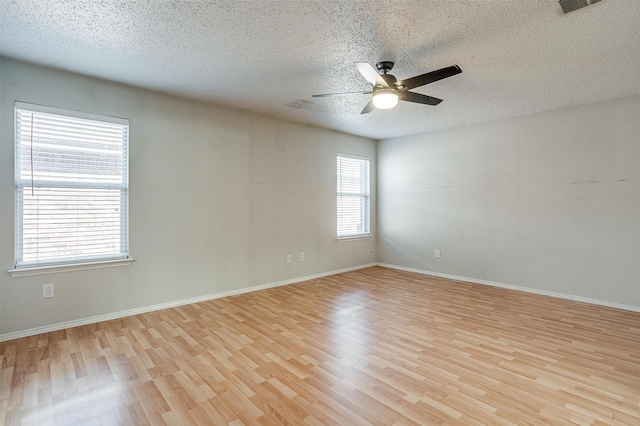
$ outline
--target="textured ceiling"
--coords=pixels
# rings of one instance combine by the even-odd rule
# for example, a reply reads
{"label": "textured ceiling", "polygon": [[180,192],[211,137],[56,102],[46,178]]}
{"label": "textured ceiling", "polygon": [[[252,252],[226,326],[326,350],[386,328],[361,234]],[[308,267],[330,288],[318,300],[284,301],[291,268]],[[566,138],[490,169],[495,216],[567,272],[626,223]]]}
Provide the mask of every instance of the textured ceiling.
{"label": "textured ceiling", "polygon": [[[11,58],[240,109],[379,139],[505,118],[640,93],[640,0],[606,0],[563,16],[554,0],[299,1],[33,0],[0,0],[0,55]],[[393,73],[399,80],[454,64],[461,66],[463,73],[414,90],[444,99],[437,107],[401,102],[395,109],[359,114],[368,100],[367,94],[313,99],[311,94],[366,90],[371,87],[357,72],[353,62],[375,63],[380,60],[396,61]]]}

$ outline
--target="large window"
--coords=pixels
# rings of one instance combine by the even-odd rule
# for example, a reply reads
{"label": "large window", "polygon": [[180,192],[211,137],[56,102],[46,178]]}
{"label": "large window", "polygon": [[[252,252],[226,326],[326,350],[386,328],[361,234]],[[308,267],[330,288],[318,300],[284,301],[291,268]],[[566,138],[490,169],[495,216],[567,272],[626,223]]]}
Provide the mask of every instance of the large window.
{"label": "large window", "polygon": [[337,158],[337,238],[350,238],[370,235],[370,159],[339,154]]}
{"label": "large window", "polygon": [[128,258],[128,120],[91,115],[15,102],[15,268],[121,259]]}

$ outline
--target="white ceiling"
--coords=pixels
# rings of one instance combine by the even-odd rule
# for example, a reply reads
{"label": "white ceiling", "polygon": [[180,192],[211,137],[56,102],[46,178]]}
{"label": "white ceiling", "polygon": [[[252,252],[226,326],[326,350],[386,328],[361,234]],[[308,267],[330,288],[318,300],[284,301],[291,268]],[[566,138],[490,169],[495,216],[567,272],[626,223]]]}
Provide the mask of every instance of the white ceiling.
{"label": "white ceiling", "polygon": [[[562,16],[555,0],[284,1],[88,0],[0,0],[0,55],[11,58],[276,117],[321,126],[376,139],[380,139],[505,118],[640,93],[640,0],[606,0]],[[366,90],[371,87],[355,69],[354,61],[374,64],[380,60],[396,61],[393,73],[399,80],[455,64],[461,66],[463,73],[413,90],[444,99],[438,107],[402,102],[395,109],[359,114],[369,99],[367,95],[311,98],[311,94]],[[301,109],[286,104],[304,104]]]}

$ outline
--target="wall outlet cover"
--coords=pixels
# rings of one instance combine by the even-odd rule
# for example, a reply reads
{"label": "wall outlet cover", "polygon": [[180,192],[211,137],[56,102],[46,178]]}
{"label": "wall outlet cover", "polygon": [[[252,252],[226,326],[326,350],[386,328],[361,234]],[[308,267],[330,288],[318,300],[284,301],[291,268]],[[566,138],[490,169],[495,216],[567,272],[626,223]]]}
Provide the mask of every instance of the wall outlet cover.
{"label": "wall outlet cover", "polygon": [[54,284],[52,283],[50,284],[44,284],[42,288],[43,292],[42,297],[43,299],[48,298],[53,298],[54,296]]}

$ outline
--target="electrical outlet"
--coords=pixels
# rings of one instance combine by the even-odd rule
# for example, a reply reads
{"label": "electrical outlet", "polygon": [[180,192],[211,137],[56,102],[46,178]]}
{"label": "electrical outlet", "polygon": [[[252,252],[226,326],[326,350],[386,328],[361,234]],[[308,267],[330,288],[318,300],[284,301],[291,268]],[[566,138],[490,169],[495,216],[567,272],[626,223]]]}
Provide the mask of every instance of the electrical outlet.
{"label": "electrical outlet", "polygon": [[439,250],[435,250],[435,256],[436,258],[440,258],[441,256],[441,251]]}
{"label": "electrical outlet", "polygon": [[43,299],[48,298],[53,298],[54,296],[54,284],[52,283],[50,284],[44,284],[43,287],[43,293],[42,297]]}
{"label": "electrical outlet", "polygon": [[292,256],[293,255],[289,254],[287,256],[287,263],[290,263],[288,264],[292,263]]}
{"label": "electrical outlet", "polygon": [[305,260],[305,256],[304,252],[300,252],[299,257],[299,259],[301,262]]}

